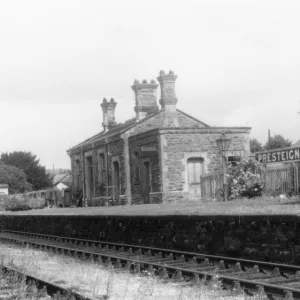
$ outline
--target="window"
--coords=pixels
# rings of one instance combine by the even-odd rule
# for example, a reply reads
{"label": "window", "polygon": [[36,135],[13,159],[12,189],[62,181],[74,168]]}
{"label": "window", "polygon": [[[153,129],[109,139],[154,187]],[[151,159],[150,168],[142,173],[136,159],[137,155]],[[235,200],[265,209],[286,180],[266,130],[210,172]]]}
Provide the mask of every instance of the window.
{"label": "window", "polygon": [[135,157],[135,181],[139,181],[140,179],[140,159],[138,151],[137,153],[136,151],[134,155]]}
{"label": "window", "polygon": [[229,166],[236,166],[238,161],[239,163],[241,159],[241,158],[240,156],[227,156],[227,162]]}
{"label": "window", "polygon": [[99,156],[99,181],[102,182],[106,182],[106,170],[105,157],[104,153],[101,153]]}

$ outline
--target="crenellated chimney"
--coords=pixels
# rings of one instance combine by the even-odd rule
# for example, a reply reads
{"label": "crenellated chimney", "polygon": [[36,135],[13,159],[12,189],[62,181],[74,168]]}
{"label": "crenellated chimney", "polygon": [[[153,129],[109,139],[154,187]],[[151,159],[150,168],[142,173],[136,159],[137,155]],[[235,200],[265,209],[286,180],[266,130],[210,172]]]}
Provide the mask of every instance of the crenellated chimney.
{"label": "crenellated chimney", "polygon": [[113,98],[108,102],[106,98],[104,98],[102,103],[101,105],[103,113],[103,121],[102,125],[104,130],[104,132],[107,132],[109,130],[116,124],[115,119],[115,108],[117,104]]}
{"label": "crenellated chimney", "polygon": [[175,92],[175,82],[177,78],[177,74],[176,76],[173,71],[169,71],[168,75],[164,71],[160,71],[159,77],[157,77],[158,82],[159,80],[161,91],[161,97],[159,103],[160,101],[161,106],[165,113],[164,120],[164,126],[169,127],[179,127],[176,108],[177,100]]}
{"label": "crenellated chimney", "polygon": [[138,80],[135,80],[133,86],[132,84],[132,88],[135,94],[135,105],[136,119],[139,120],[149,114],[152,114],[158,111],[159,109],[157,104],[156,95],[158,84],[153,80],[149,83],[145,80],[143,80],[141,84]]}

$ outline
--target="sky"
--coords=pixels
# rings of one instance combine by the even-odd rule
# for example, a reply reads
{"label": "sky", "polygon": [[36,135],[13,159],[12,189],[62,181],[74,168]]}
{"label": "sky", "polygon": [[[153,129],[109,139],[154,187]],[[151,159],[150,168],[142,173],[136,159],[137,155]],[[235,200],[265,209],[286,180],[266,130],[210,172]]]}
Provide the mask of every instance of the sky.
{"label": "sky", "polygon": [[156,79],[160,70],[173,70],[178,76],[176,83],[177,107],[211,126],[252,126],[251,136],[265,144],[269,128],[272,135],[281,134],[295,142],[299,139],[300,112],[300,32],[300,1],[250,0],[225,1],[221,0],[153,0],[149,1],[133,0],[120,1],[84,0],[11,0],[0,2],[0,148],[0,152],[29,151],[37,155],[41,164],[49,168],[70,168],[70,160],[65,150],[102,130],[102,113],[100,105],[103,98],[114,98],[117,103],[116,112],[116,122],[122,122],[134,116],[134,94],[131,88],[134,80]]}

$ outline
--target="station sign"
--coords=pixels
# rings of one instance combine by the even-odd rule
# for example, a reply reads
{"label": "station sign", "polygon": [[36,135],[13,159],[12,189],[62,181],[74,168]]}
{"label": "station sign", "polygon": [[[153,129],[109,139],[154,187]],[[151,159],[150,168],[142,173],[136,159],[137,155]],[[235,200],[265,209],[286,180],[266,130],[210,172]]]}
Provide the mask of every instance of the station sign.
{"label": "station sign", "polygon": [[285,162],[296,161],[300,160],[300,147],[296,147],[292,148],[289,148],[275,149],[267,151],[260,152],[256,152],[255,155],[256,160],[262,163],[276,163]]}

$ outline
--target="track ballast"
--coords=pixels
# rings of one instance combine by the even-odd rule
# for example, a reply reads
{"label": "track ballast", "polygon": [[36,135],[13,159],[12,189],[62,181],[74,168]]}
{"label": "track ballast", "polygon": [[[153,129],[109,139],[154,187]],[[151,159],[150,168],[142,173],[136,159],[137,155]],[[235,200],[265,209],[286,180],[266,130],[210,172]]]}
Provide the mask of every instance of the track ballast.
{"label": "track ballast", "polygon": [[187,281],[192,284],[198,284],[217,278],[221,281],[224,287],[233,289],[237,293],[243,290],[250,295],[258,294],[266,296],[270,299],[283,299],[285,300],[300,299],[300,266],[281,264],[204,254],[185,252],[168,249],[155,248],[132,245],[112,243],[103,241],[88,240],[24,232],[4,230],[0,233],[0,240],[7,242],[12,242],[19,245],[30,246],[60,254],[72,256],[103,264],[109,267],[120,268],[136,273],[141,273],[151,275],[156,275],[167,281],[171,280],[179,282],[183,281]]}

